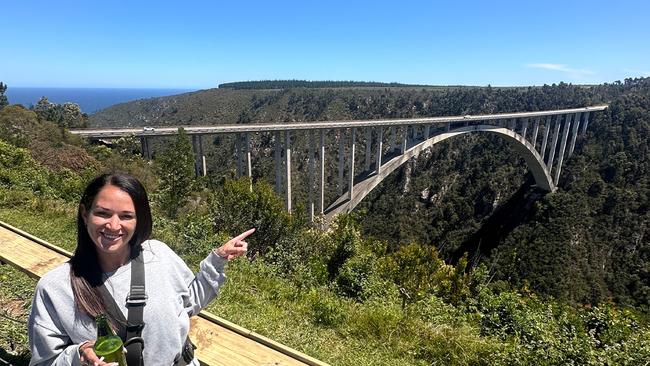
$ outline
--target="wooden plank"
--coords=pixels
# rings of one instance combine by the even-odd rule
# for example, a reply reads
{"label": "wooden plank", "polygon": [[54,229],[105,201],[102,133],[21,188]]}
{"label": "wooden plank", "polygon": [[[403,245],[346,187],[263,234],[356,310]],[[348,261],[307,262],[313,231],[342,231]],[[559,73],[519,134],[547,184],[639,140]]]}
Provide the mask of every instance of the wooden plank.
{"label": "wooden plank", "polygon": [[37,243],[2,226],[0,230],[0,257],[3,261],[11,264],[32,277],[37,279],[53,268],[67,261],[67,257],[48,248],[45,248]]}
{"label": "wooden plank", "polygon": [[[199,315],[191,318],[190,337],[197,346],[196,355],[200,362],[205,365],[228,365],[255,366],[268,365],[285,366],[304,365],[327,366],[327,364],[313,358],[230,322],[206,311],[202,311]],[[72,254],[53,245],[0,221],[0,261],[11,264],[31,277],[38,279],[49,270],[67,261]]]}

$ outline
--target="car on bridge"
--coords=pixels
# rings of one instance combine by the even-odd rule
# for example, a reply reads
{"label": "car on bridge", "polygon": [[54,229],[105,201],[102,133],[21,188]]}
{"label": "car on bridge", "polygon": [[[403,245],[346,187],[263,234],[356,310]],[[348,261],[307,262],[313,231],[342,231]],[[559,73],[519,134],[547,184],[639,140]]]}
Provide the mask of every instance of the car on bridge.
{"label": "car on bridge", "polygon": [[143,127],[143,132],[155,132],[155,128],[153,127]]}

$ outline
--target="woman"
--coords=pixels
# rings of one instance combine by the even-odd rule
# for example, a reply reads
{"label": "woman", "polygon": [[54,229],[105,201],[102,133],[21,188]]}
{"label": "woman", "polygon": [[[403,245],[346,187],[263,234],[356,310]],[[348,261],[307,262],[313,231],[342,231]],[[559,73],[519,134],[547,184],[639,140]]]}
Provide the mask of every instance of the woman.
{"label": "woman", "polygon": [[[245,254],[247,249],[246,237],[253,233],[254,229],[249,230],[215,249],[201,262],[199,271],[195,276],[183,261],[163,243],[149,238],[152,228],[152,219],[147,195],[141,183],[132,176],[121,174],[107,174],[96,178],[87,187],[80,201],[77,218],[77,247],[71,260],[44,275],[38,283],[29,319],[29,338],[32,355],[30,365],[107,365],[95,355],[92,347],[96,336],[95,317],[101,314],[109,314],[112,300],[126,317],[128,313],[126,299],[130,292],[132,263],[144,262],[146,304],[143,308],[144,328],[140,331],[145,345],[141,356],[145,365],[173,365],[178,363],[189,329],[189,318],[196,314],[212,300],[225,280],[224,267],[227,261]],[[198,360],[192,359],[189,364],[198,365]],[[114,325],[120,322],[116,319],[110,319]]]}

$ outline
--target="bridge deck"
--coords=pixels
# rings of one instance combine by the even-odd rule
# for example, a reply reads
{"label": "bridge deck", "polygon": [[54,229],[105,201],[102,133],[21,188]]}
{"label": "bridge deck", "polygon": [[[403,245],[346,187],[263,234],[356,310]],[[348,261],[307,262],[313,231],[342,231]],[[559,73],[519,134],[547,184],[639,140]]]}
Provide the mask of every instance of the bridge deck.
{"label": "bridge deck", "polygon": [[[299,365],[309,365],[328,366],[322,362],[220,318],[208,312],[203,311],[191,319],[190,337],[197,346],[196,354],[201,363],[205,365],[239,365],[243,366],[266,365],[288,366]],[[38,279],[49,270],[68,260],[71,253],[30,235],[7,224],[0,221],[0,261],[11,264],[31,277]]]}
{"label": "bridge deck", "polygon": [[333,129],[350,128],[355,127],[359,128],[381,126],[400,126],[434,124],[461,122],[491,121],[519,118],[528,118],[585,112],[600,111],[606,109],[607,105],[544,111],[507,113],[481,115],[449,116],[417,118],[365,120],[297,122],[285,123],[224,124],[218,121],[206,121],[210,125],[198,126],[194,125],[176,126],[159,126],[132,128],[127,127],[121,128],[104,128],[70,129],[70,133],[88,138],[109,139],[132,135],[139,137],[154,137],[178,134],[178,127],[183,127],[186,133],[190,135],[255,132],[287,131]]}

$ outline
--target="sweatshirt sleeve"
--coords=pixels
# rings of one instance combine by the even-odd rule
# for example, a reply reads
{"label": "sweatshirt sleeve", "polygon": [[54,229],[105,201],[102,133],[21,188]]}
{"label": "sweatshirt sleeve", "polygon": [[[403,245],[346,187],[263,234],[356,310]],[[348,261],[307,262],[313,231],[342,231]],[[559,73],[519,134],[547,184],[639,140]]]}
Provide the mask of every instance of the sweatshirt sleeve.
{"label": "sweatshirt sleeve", "polygon": [[216,297],[220,288],[226,280],[225,269],[226,259],[219,257],[216,253],[212,252],[200,263],[200,268],[198,273],[194,277],[190,279],[188,286],[189,296],[184,299],[185,307],[189,316],[196,315]]}
{"label": "sweatshirt sleeve", "polygon": [[59,334],[58,332],[47,329],[37,325],[30,329],[30,347],[32,352],[32,356],[29,365],[58,366],[81,366],[78,349],[80,345],[74,344],[68,344],[69,342],[64,335]]}
{"label": "sweatshirt sleeve", "polygon": [[187,314],[191,317],[197,314],[211,302],[217,295],[220,288],[226,280],[225,269],[227,260],[222,258],[212,251],[205,259],[201,261],[198,272],[194,273],[180,257],[170,248],[162,242],[151,240],[149,242],[155,252],[161,256],[166,258],[165,262],[169,264],[175,273],[176,278],[180,280],[177,286],[183,286],[176,290],[181,292],[182,304]]}
{"label": "sweatshirt sleeve", "polygon": [[73,343],[70,337],[63,330],[53,303],[42,286],[37,286],[28,323],[29,343],[32,355],[29,365],[42,365],[46,366],[53,365],[64,365],[81,366],[78,350],[79,345]]}

